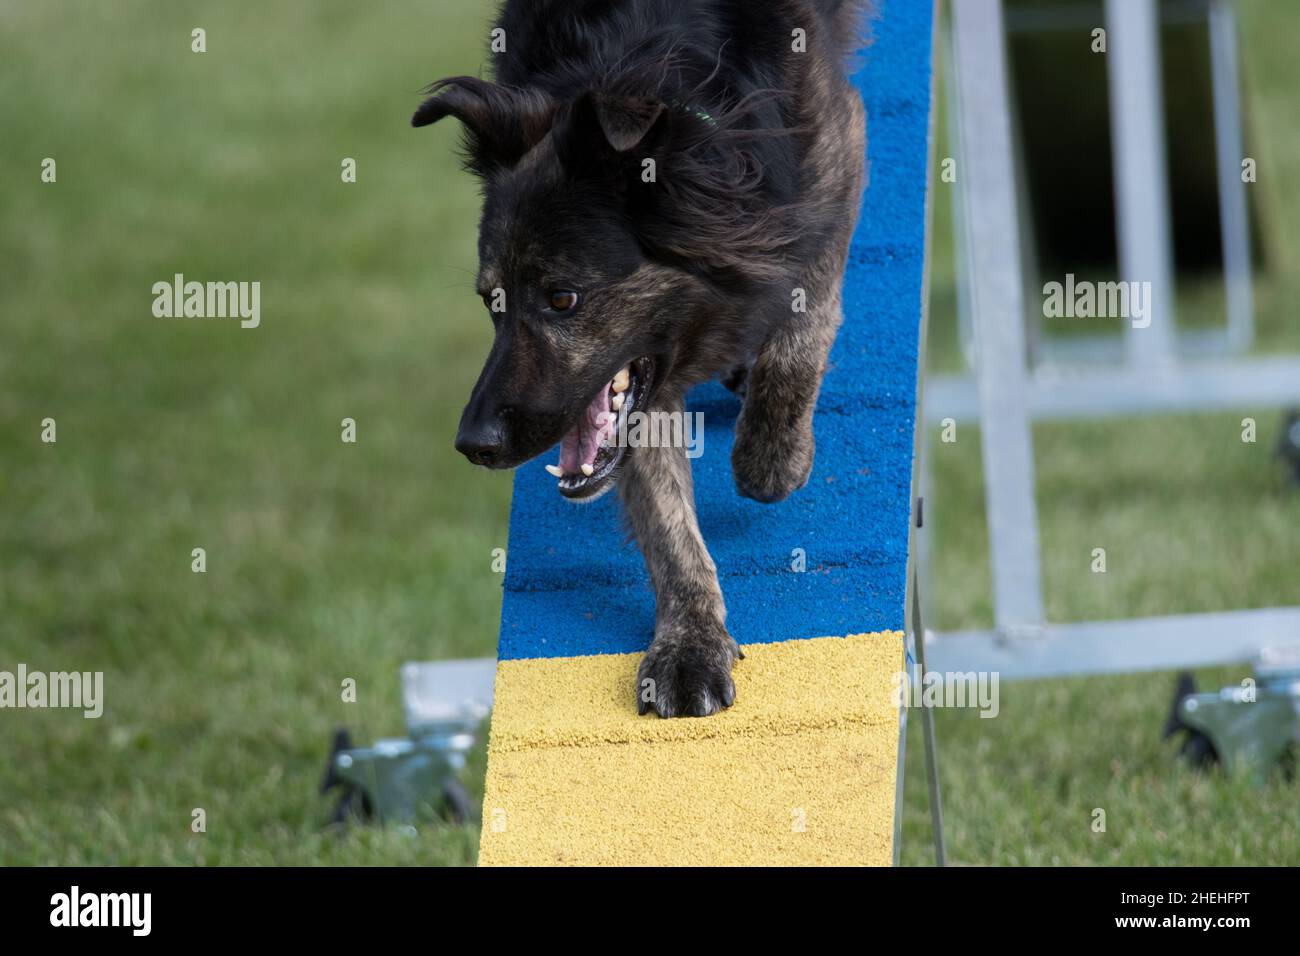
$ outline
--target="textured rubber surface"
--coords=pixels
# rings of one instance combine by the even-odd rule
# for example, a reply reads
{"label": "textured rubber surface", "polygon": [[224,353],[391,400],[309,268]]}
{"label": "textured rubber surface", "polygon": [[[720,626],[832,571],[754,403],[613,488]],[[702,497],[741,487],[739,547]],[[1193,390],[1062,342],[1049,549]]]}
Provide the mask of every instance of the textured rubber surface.
{"label": "textured rubber surface", "polygon": [[650,865],[887,864],[891,863],[898,726],[894,679],[902,664],[902,633],[885,633],[751,645],[736,671],[737,703],[711,719],[638,718],[631,693],[640,654],[499,662],[480,852],[481,865]]}

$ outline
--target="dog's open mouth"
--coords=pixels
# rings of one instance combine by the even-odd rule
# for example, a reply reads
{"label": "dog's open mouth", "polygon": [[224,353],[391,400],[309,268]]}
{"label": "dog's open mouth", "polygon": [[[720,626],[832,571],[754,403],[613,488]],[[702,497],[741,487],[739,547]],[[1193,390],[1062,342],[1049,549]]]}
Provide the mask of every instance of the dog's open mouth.
{"label": "dog's open mouth", "polygon": [[653,360],[647,357],[634,360],[622,368],[596,395],[561,442],[559,465],[546,465],[546,470],[558,479],[558,489],[566,498],[579,499],[590,497],[603,488],[626,453],[629,417],[636,411],[644,411],[653,370]]}

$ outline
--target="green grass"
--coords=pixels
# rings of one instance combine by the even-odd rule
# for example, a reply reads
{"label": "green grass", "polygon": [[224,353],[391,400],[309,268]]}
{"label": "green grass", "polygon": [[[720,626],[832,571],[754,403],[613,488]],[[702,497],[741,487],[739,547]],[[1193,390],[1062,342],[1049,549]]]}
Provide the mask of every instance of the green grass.
{"label": "green grass", "polygon": [[[5,712],[0,748],[10,767],[0,819],[0,860],[12,862],[465,862],[473,859],[475,834],[432,827],[416,838],[362,830],[340,838],[318,832],[327,805],[314,794],[333,727],[346,724],[363,739],[402,732],[397,669],[402,660],[485,655],[494,644],[500,589],[490,551],[505,544],[509,476],[472,472],[458,464],[448,441],[491,330],[471,292],[477,193],[453,156],[454,128],[412,131],[407,124],[422,85],[442,74],[478,69],[478,6],[410,3],[124,4],[5,4],[0,85],[5,215],[0,240],[4,348],[0,349],[0,492],[3,496],[0,661],[44,669],[104,670],[110,707],[98,722],[59,712]],[[229,321],[152,319],[150,286],[178,271],[194,278],[262,281],[262,326],[248,331]],[[38,182],[43,157],[58,160],[58,184]],[[39,443],[40,420],[57,419],[58,444]],[[205,27],[209,52],[190,53],[190,30]],[[193,807],[207,809],[207,834],[189,833]],[[358,183],[340,182],[342,158],[357,159]],[[207,574],[190,572],[193,547],[207,549]],[[357,420],[357,444],[340,442],[342,418]],[[341,702],[343,679],[357,680],[357,703]]]}
{"label": "green grass", "polygon": [[[104,670],[109,707],[97,722],[62,711],[0,711],[0,863],[468,863],[478,834],[428,822],[414,836],[395,830],[322,831],[329,804],[315,794],[332,728],[346,724],[363,740],[402,733],[397,670],[402,661],[492,654],[501,597],[490,553],[505,544],[510,478],[465,468],[449,440],[491,333],[472,290],[477,192],[454,158],[454,127],[407,128],[419,86],[441,75],[479,71],[487,8],[472,2],[121,3],[0,1],[0,612],[0,668]],[[939,714],[952,857],[962,863],[1300,862],[1300,836],[1277,825],[1294,816],[1297,787],[1279,780],[1259,790],[1184,769],[1158,737],[1171,678],[1155,675],[1003,685],[1001,718]],[[1298,602],[1300,499],[1283,489],[1268,461],[1277,415],[1259,409],[1260,443],[1241,444],[1237,413],[1036,429],[1048,614],[1057,621]],[[1247,4],[1252,127],[1268,199],[1271,270],[1258,286],[1262,346],[1271,350],[1296,346],[1297,241],[1300,140],[1289,33],[1276,24],[1300,18],[1283,0]],[[934,445],[938,626],[985,626],[991,621],[977,431],[963,428],[955,445]],[[262,325],[152,319],[150,286],[173,275],[262,282]],[[936,362],[951,364],[953,295],[946,196],[938,196],[933,305]],[[928,860],[921,752],[909,752],[904,861]],[[1108,574],[1088,571],[1092,547],[1107,547]],[[342,417],[358,421],[357,445],[338,440]],[[339,182],[342,158],[358,160],[358,183]],[[208,53],[189,52],[193,27],[206,28]],[[43,418],[57,419],[57,444],[39,442]],[[58,160],[57,184],[38,179],[44,157]],[[1091,832],[1092,808],[1108,810],[1107,834]],[[194,547],[207,549],[207,573],[190,572]],[[190,833],[191,812],[207,811],[207,833]],[[340,700],[344,679],[357,680],[357,703]],[[481,752],[466,780],[481,789]]]}

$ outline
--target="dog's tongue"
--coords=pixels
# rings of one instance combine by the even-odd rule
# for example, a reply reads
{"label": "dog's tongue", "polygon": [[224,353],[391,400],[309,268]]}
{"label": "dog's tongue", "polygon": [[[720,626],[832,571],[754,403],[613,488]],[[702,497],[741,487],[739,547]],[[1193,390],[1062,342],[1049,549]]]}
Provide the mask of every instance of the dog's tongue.
{"label": "dog's tongue", "polygon": [[565,474],[579,474],[583,464],[592,465],[599,450],[610,429],[609,420],[611,410],[609,386],[599,391],[571,431],[563,437],[560,452],[560,467]]}

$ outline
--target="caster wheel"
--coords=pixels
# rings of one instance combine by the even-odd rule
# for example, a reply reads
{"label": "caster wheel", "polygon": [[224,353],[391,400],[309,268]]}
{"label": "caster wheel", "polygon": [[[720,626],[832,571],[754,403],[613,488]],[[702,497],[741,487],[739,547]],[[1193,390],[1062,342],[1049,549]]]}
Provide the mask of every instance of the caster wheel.
{"label": "caster wheel", "polygon": [[1209,737],[1186,724],[1179,715],[1179,707],[1185,698],[1196,693],[1195,680],[1189,672],[1180,673],[1174,693],[1169,714],[1164,728],[1163,737],[1167,739],[1182,731],[1187,734],[1180,748],[1180,754],[1194,766],[1201,767],[1209,766],[1218,762],[1218,755]]}
{"label": "caster wheel", "polygon": [[367,795],[339,776],[335,769],[335,760],[338,754],[353,747],[350,735],[344,727],[336,731],[324,774],[320,786],[320,793],[324,796],[336,787],[342,789],[342,794],[332,811],[329,822],[330,826],[341,826],[353,819],[370,820],[373,816],[373,808]]}
{"label": "caster wheel", "polygon": [[368,821],[373,819],[373,811],[368,798],[364,793],[352,787],[348,787],[336,804],[330,819],[331,825],[342,826],[353,820]]}

